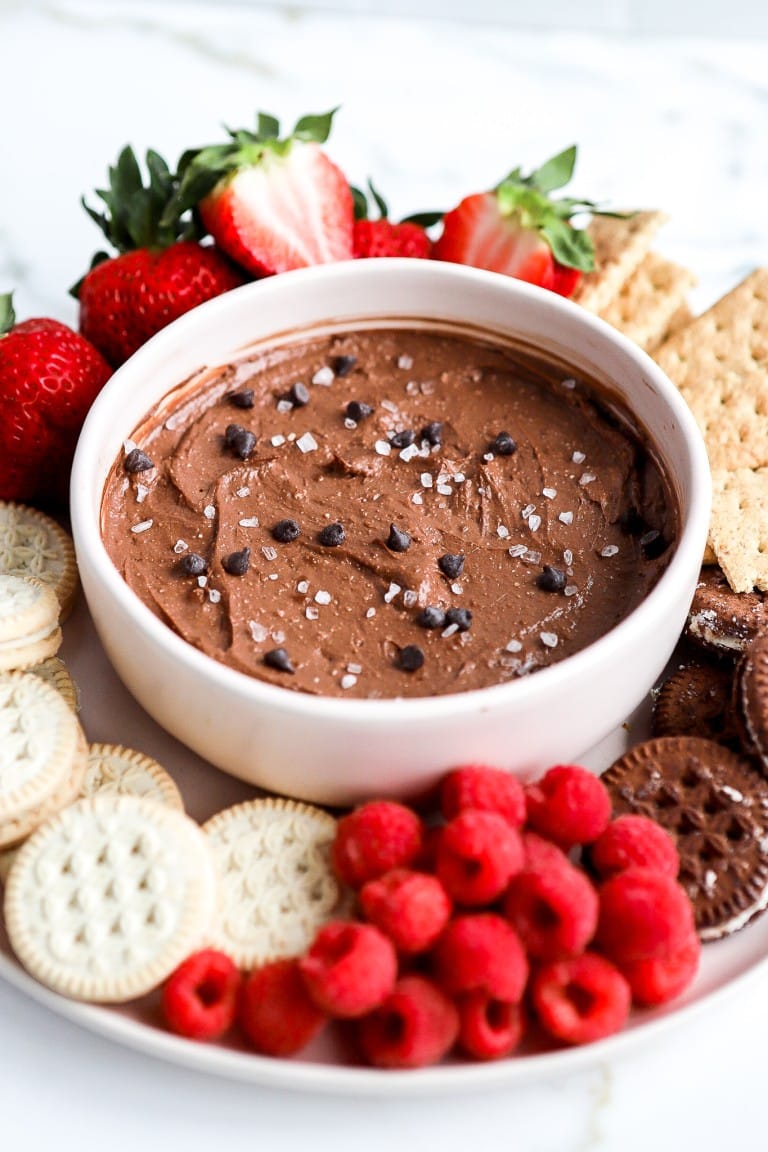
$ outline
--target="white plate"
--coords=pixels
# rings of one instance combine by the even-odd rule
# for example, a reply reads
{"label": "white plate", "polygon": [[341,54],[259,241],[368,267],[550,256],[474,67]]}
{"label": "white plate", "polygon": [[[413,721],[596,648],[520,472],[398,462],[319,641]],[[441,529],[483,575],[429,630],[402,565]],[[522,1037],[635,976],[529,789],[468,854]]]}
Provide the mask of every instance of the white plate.
{"label": "white plate", "polygon": [[[193,1043],[164,1031],[157,1012],[157,996],[120,1008],[92,1006],[63,998],[34,981],[15,961],[0,924],[0,977],[63,1017],[124,1045],[203,1072],[274,1087],[319,1093],[395,1095],[451,1092],[551,1080],[595,1065],[641,1043],[654,1041],[665,1028],[683,1025],[693,1014],[703,1010],[762,968],[768,953],[768,915],[731,938],[705,947],[698,976],[683,998],[657,1010],[633,1012],[629,1027],[605,1041],[578,1048],[521,1055],[490,1064],[450,1062],[417,1071],[387,1072],[351,1065],[329,1031],[298,1058],[283,1060],[260,1057],[242,1047]],[[213,769],[166,734],[139,708],[120,683],[107,661],[82,601],[66,625],[63,656],[82,692],[81,718],[89,740],[122,743],[155,757],[171,771],[181,788],[190,814],[200,821],[221,808],[255,794],[255,790]],[[643,708],[628,723],[581,760],[596,768],[604,768],[630,743],[642,738],[647,729],[647,712]]]}

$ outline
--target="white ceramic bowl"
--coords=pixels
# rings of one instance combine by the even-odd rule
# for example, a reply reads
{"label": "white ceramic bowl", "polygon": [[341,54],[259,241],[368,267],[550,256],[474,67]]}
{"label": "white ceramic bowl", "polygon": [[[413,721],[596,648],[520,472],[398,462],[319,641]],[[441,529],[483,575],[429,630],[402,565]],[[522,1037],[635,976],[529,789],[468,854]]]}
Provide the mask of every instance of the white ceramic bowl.
{"label": "white ceramic bowl", "polygon": [[[217,767],[267,789],[317,802],[345,804],[380,795],[408,797],[431,785],[446,768],[467,761],[490,763],[527,776],[557,762],[572,761],[623,722],[642,699],[668,659],[682,629],[698,575],[708,525],[710,484],[706,454],[694,421],[675,388],[646,354],[586,311],[553,294],[501,276],[434,261],[372,260],[318,267],[247,285],[205,304],[171,324],[135,354],[111,379],[89,413],[77,448],[71,487],[72,524],[82,583],[97,630],[112,663],[129,690],[162,726]],[[224,363],[250,342],[300,329],[318,332],[352,321],[366,325],[383,320],[405,324],[426,320],[458,324],[527,343],[609,387],[644,429],[665,467],[680,506],[682,532],[674,557],[655,588],[627,618],[591,646],[524,679],[479,690],[432,698],[367,700],[313,697],[260,682],[217,663],[183,641],[144,606],[114,569],[100,537],[100,506],[105,479],[126,438],[158,399],[202,366]]]}

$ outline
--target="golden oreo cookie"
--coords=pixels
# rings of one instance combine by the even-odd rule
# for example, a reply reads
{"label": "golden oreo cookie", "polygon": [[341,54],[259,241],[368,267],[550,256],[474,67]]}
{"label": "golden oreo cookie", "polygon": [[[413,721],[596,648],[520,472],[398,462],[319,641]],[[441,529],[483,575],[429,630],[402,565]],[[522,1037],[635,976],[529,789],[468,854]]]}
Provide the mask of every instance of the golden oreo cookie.
{"label": "golden oreo cookie", "polygon": [[73,712],[77,713],[80,709],[80,698],[78,686],[73,679],[63,660],[58,657],[52,657],[40,663],[28,668],[27,672],[36,676],[55,687],[65,700]]}
{"label": "golden oreo cookie", "polygon": [[22,672],[13,672],[0,675],[0,826],[22,813],[39,806],[61,788],[70,775],[81,737],[81,729],[73,713],[56,690],[36,677]]}
{"label": "golden oreo cookie", "polygon": [[36,579],[0,573],[0,671],[26,669],[47,659],[57,652],[63,640],[59,623],[59,604],[53,591]]}
{"label": "golden oreo cookie", "polygon": [[697,932],[703,941],[714,940],[740,929],[768,906],[768,784],[747,759],[712,741],[691,737],[666,737],[638,744],[617,760],[601,777],[611,795],[615,815],[630,813],[648,816],[670,832],[676,842],[681,861],[679,879],[693,903]]}
{"label": "golden oreo cookie", "polygon": [[78,576],[73,543],[68,533],[49,517],[35,509],[11,502],[0,501],[0,573],[33,577],[53,589],[60,607],[60,619],[65,619],[73,607],[78,585]]}
{"label": "golden oreo cookie", "polygon": [[87,758],[87,765],[81,793],[82,797],[107,794],[130,795],[155,800],[180,810],[184,808],[182,797],[173,779],[157,761],[141,753],[119,745],[96,743],[89,746]]}

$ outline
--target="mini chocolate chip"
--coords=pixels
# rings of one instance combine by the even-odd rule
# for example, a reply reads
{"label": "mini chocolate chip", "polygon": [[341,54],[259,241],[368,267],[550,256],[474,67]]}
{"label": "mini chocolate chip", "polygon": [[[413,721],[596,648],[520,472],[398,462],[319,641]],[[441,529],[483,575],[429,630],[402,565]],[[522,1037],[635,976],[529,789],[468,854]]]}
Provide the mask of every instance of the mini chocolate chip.
{"label": "mini chocolate chip", "polygon": [[298,538],[301,530],[299,525],[294,519],[282,519],[273,526],[271,533],[274,539],[281,543],[288,543],[292,542]]}
{"label": "mini chocolate chip", "polygon": [[336,547],[345,542],[346,534],[343,525],[339,522],[335,522],[324,527],[318,535],[318,540],[320,544],[326,547]]}
{"label": "mini chocolate chip", "polygon": [[144,452],[137,448],[135,448],[128,452],[124,459],[123,464],[124,469],[128,474],[133,474],[151,469],[155,467],[154,463]]}
{"label": "mini chocolate chip", "polygon": [[245,460],[251,456],[256,444],[256,436],[250,431],[237,424],[232,423],[225,429],[224,440],[225,446],[241,459]]}
{"label": "mini chocolate chip", "polygon": [[290,401],[297,407],[303,407],[310,403],[310,394],[305,385],[301,381],[296,381],[286,395],[286,399]]}
{"label": "mini chocolate chip", "polygon": [[444,426],[442,422],[437,421],[433,421],[423,427],[420,433],[420,440],[426,440],[431,446],[441,446],[443,431]]}
{"label": "mini chocolate chip", "polygon": [[397,432],[392,436],[390,441],[393,447],[400,449],[406,448],[412,445],[416,439],[415,432],[411,429],[406,429]]}
{"label": "mini chocolate chip", "polygon": [[517,444],[508,432],[504,431],[497,434],[488,446],[488,450],[496,455],[505,456],[511,456],[517,449]]}
{"label": "mini chocolate chip", "polygon": [[536,580],[538,587],[547,592],[561,592],[565,589],[567,581],[566,572],[562,569],[549,565],[544,565],[542,571],[538,576]]}
{"label": "mini chocolate chip", "polygon": [[446,623],[449,625],[458,625],[459,631],[462,632],[468,631],[471,627],[472,621],[472,611],[466,608],[452,607],[446,613]]}
{"label": "mini chocolate chip", "polygon": [[354,356],[346,355],[341,355],[334,358],[331,363],[332,369],[336,377],[342,378],[348,375],[356,365],[358,359]]}
{"label": "mini chocolate chip", "polygon": [[401,553],[407,551],[412,542],[411,536],[407,532],[400,529],[393,523],[390,527],[389,535],[386,544],[389,549],[395,552]]}
{"label": "mini chocolate chip", "polygon": [[414,672],[421,668],[424,664],[425,658],[423,650],[418,645],[407,645],[400,649],[398,657],[398,662],[401,669],[408,672]]}
{"label": "mini chocolate chip", "polygon": [[416,618],[416,623],[420,626],[426,629],[433,630],[442,628],[445,624],[446,620],[446,614],[444,610],[436,606],[427,606],[420,612]]}
{"label": "mini chocolate chip", "polygon": [[227,573],[234,576],[243,576],[248,572],[250,565],[250,548],[246,546],[242,550],[233,552],[222,560],[222,566]]}
{"label": "mini chocolate chip", "polygon": [[207,569],[207,562],[204,557],[199,554],[193,552],[189,552],[183,556],[179,562],[179,567],[186,575],[195,576],[201,576]]}
{"label": "mini chocolate chip", "polygon": [[264,664],[276,670],[288,673],[293,674],[295,670],[288,654],[284,648],[280,647],[267,651],[263,656],[263,660]]}
{"label": "mini chocolate chip", "polygon": [[345,411],[348,418],[358,422],[370,416],[374,411],[373,407],[363,402],[352,400],[347,405]]}
{"label": "mini chocolate chip", "polygon": [[438,566],[445,576],[451,579],[455,579],[462,575],[466,557],[462,554],[445,554],[438,559]]}
{"label": "mini chocolate chip", "polygon": [[230,394],[228,398],[231,404],[242,409],[249,409],[254,407],[255,400],[254,395],[254,390],[249,388],[236,392]]}

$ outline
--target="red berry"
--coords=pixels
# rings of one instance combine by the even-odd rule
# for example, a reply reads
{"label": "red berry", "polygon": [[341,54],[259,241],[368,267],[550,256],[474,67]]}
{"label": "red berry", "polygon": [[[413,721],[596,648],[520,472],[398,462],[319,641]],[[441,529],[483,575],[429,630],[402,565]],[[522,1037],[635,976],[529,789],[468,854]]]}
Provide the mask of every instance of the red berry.
{"label": "red berry", "polygon": [[440,881],[435,877],[419,872],[397,869],[365,884],[360,892],[360,901],[365,917],[388,936],[400,953],[413,954],[430,948],[446,925],[451,915],[451,902]]}
{"label": "red berry", "polygon": [[452,770],[443,780],[441,788],[441,811],[448,821],[465,809],[470,808],[494,811],[500,814],[516,829],[523,825],[526,815],[526,806],[524,790],[518,779],[506,771],[479,765],[469,765]]}
{"label": "red berry", "polygon": [[589,952],[577,957],[554,962],[544,966],[533,976],[531,988],[533,1006],[542,1026],[557,1039],[570,1044],[579,1044],[597,1040],[619,1031],[626,1021],[630,1010],[631,998],[629,985],[617,968],[602,956]]}
{"label": "red berry", "polygon": [[530,870],[549,869],[563,866],[570,867],[571,863],[565,852],[551,841],[532,832],[525,830],[522,835],[524,852],[524,870]]}
{"label": "red berry", "polygon": [[528,961],[520,939],[509,923],[501,917],[492,913],[456,916],[449,923],[434,947],[432,954],[433,969],[436,981],[450,996],[480,990],[487,992],[493,998],[514,1003],[521,999],[528,976]]}
{"label": "red berry", "polygon": [[241,980],[239,970],[228,955],[212,949],[205,949],[191,955],[174,971],[165,984],[162,993],[162,1009],[167,1024],[175,1032],[191,1039],[208,1040],[218,1038],[226,1032],[234,1020]]}
{"label": "red berry", "polygon": [[411,863],[412,868],[425,872],[434,872],[436,866],[437,852],[444,825],[426,825],[423,829],[422,845],[418,854]]}
{"label": "red berry", "polygon": [[460,904],[475,906],[487,904],[495,899],[504,891],[510,879],[523,865],[523,848],[519,833],[498,813],[467,808],[444,827],[437,850],[436,873],[449,895]]}
{"label": "red berry", "polygon": [[687,893],[673,878],[646,868],[629,868],[606,881],[599,890],[600,909],[596,940],[601,950],[619,965],[647,959],[663,959],[678,949],[694,930],[693,909]]}
{"label": "red berry", "polygon": [[523,1035],[525,1022],[520,1004],[494,998],[482,989],[456,997],[460,1021],[458,1045],[465,1053],[474,1059],[483,1060],[497,1059],[508,1055],[517,1048]]}
{"label": "red berry", "polygon": [[326,1021],[326,1016],[308,995],[295,958],[271,962],[253,971],[244,982],[241,993],[238,1016],[241,1028],[251,1044],[258,1052],[273,1056],[290,1056],[304,1048],[322,1028]]}
{"label": "red berry", "polygon": [[560,846],[567,849],[577,844],[589,843],[596,839],[607,826],[611,815],[611,801],[608,791],[600,779],[586,769],[573,765],[553,767],[538,781],[529,785],[526,790],[528,822],[531,829],[550,839]]}
{"label": "red berry", "polygon": [[410,808],[392,801],[370,801],[339,820],[332,850],[333,865],[339,879],[353,887],[357,888],[395,868],[408,867],[422,850],[423,831],[420,819]]}
{"label": "red berry", "polygon": [[450,999],[430,981],[418,975],[410,975],[400,979],[378,1009],[359,1022],[359,1038],[364,1054],[372,1065],[387,1068],[416,1068],[437,1062],[451,1049],[458,1034],[458,1013]]}
{"label": "red berry", "polygon": [[372,220],[362,219],[354,221],[353,238],[354,258],[377,257],[395,257],[430,258],[432,243],[424,228],[413,222],[396,223],[384,218]]}
{"label": "red berry", "polygon": [[329,1015],[340,1018],[351,1018],[364,1015],[380,1005],[393,987],[397,974],[397,960],[393,943],[373,925],[341,921],[330,921],[319,929],[309,950],[299,961],[299,967],[306,989],[315,1003]]}
{"label": "red berry", "polygon": [[675,879],[679,870],[679,855],[674,841],[668,832],[652,819],[640,815],[626,814],[614,819],[592,845],[590,849],[590,861],[603,879],[632,866],[647,867],[661,872]]}
{"label": "red berry", "polygon": [[597,924],[599,903],[597,893],[587,876],[573,865],[567,864],[536,870],[526,870],[514,877],[505,898],[504,911],[517,931],[530,957],[546,961],[574,956],[584,951],[594,935]]}
{"label": "red berry", "polygon": [[698,936],[693,932],[676,950],[666,957],[659,959],[648,959],[622,965],[620,969],[630,985],[634,1001],[638,1004],[649,1006],[665,1003],[677,997],[689,986],[698,969],[701,947]]}

